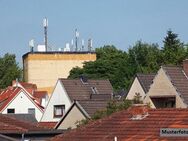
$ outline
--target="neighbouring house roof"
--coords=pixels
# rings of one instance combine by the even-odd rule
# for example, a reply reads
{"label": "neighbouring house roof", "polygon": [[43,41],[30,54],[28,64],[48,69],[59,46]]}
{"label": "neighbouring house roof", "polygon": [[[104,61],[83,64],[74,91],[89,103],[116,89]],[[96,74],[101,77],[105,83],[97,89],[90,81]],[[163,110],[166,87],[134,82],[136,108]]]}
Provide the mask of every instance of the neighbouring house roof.
{"label": "neighbouring house roof", "polygon": [[13,138],[0,134],[0,140],[3,141],[20,141],[18,140]]}
{"label": "neighbouring house roof", "polygon": [[51,139],[53,141],[81,141],[79,140],[86,141],[113,141],[116,136],[118,141],[128,140],[126,141],[139,140],[165,140],[163,141],[171,140],[175,140],[173,141],[180,140],[188,140],[188,137],[161,137],[160,134],[160,129],[163,128],[188,128],[188,110],[186,109],[176,109],[170,108],[172,109],[165,108],[167,109],[148,109],[145,117],[140,119],[134,119],[132,115],[136,113],[140,114],[140,109],[136,110],[135,109],[132,113],[130,109],[117,112],[108,117],[92,122],[86,125],[76,129],[71,130],[63,134],[57,136]]}
{"label": "neighbouring house roof", "polygon": [[145,93],[147,93],[149,90],[150,86],[152,83],[155,76],[155,74],[136,74],[136,76],[138,79],[138,80],[140,83]]}
{"label": "neighbouring house roof", "polygon": [[14,114],[8,113],[10,114],[3,114],[9,117],[11,117],[15,118],[19,120],[30,122],[35,123],[37,123],[37,121],[34,114]]}
{"label": "neighbouring house roof", "polygon": [[31,131],[34,131],[47,130],[47,128],[38,127],[36,124],[28,122],[21,120],[16,119],[15,117],[11,117],[6,115],[0,114],[0,134],[9,133],[23,133]]}
{"label": "neighbouring house roof", "polygon": [[109,101],[103,100],[81,100],[77,101],[74,101],[70,108],[68,110],[65,114],[60,120],[55,127],[57,129],[60,124],[63,123],[64,120],[73,108],[74,106],[78,106],[77,107],[84,116],[86,118],[91,118],[94,114],[96,112],[101,110],[105,110],[107,106],[108,102]]}
{"label": "neighbouring house roof", "polygon": [[34,91],[33,94],[33,98],[34,96],[36,100],[41,104],[42,104],[42,99],[48,97],[48,95],[47,91]]}
{"label": "neighbouring house roof", "polygon": [[[43,127],[38,126],[36,123],[27,122],[25,121],[16,119],[16,118],[1,114],[0,115],[0,135],[2,134],[7,136],[10,137],[16,138],[20,140],[23,138],[23,134],[24,135],[24,139],[39,140],[46,140],[54,136],[64,132],[64,130],[59,130],[51,129]],[[1,135],[0,138],[1,140]]]}
{"label": "neighbouring house roof", "polygon": [[17,80],[13,80],[12,83],[12,85],[16,85],[14,84],[18,83],[23,87],[26,89],[31,89],[36,90],[37,89],[37,85],[32,83],[24,82],[19,82],[21,81],[17,82],[15,81]]}
{"label": "neighbouring house roof", "polygon": [[167,66],[163,66],[162,68],[164,69],[171,82],[176,89],[177,91],[181,96],[186,104],[188,104],[188,79],[186,75],[181,67]]}
{"label": "neighbouring house roof", "polygon": [[38,122],[38,126],[41,127],[45,127],[51,129],[53,129],[57,123],[58,122]]}
{"label": "neighbouring house roof", "polygon": [[113,94],[113,89],[111,84],[109,80],[87,80],[87,82],[84,82],[80,79],[60,79],[67,93],[72,101],[75,100],[86,100],[90,99],[92,94],[94,95],[93,92],[92,88],[96,89],[96,96],[94,96],[94,98],[99,99],[111,99],[111,95]]}
{"label": "neighbouring house roof", "polygon": [[22,91],[27,95],[28,95],[29,98],[30,96],[30,98],[37,107],[41,109],[39,110],[43,110],[43,108],[37,100],[30,94],[29,93],[27,94],[27,92],[23,89],[19,87],[8,87],[8,88],[1,92],[0,95],[0,111],[4,109],[15,97],[18,93]]}
{"label": "neighbouring house roof", "polygon": [[95,112],[101,110],[105,110],[109,101],[105,100],[82,100],[78,101],[78,102],[87,113],[91,118],[92,114],[93,116]]}

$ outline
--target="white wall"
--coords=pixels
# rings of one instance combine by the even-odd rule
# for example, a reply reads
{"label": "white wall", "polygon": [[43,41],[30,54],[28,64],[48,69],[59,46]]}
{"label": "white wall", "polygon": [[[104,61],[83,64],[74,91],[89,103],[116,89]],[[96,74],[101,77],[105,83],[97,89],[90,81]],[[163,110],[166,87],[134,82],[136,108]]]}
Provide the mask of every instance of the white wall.
{"label": "white wall", "polygon": [[3,109],[2,113],[5,114],[7,114],[7,109],[11,109],[9,108],[13,109],[11,108],[15,109],[15,114],[27,114],[28,112],[28,108],[35,108],[35,116],[38,122],[41,119],[43,112],[36,107],[36,106],[29,98],[29,96],[22,91],[20,91],[18,95],[14,98],[12,102],[10,102],[10,104],[4,109]]}
{"label": "white wall", "polygon": [[52,94],[47,105],[43,116],[42,117],[41,122],[56,122],[60,120],[62,118],[60,117],[55,117],[54,119],[54,105],[65,105],[65,113],[68,110],[72,103],[67,95],[67,94],[60,80],[59,79]]}
{"label": "white wall", "polygon": [[138,80],[137,76],[134,80],[134,81],[130,89],[126,98],[127,99],[131,100],[134,99],[135,93],[140,93],[141,99],[142,101],[144,99],[145,95],[145,93],[139,81]]}

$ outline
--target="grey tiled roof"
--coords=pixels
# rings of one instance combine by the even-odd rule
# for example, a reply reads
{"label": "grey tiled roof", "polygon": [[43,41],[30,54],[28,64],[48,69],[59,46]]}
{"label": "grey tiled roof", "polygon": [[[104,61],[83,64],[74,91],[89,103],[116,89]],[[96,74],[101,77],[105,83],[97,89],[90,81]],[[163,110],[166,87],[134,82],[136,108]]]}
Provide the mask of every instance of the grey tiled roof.
{"label": "grey tiled roof", "polygon": [[24,121],[35,123],[37,123],[37,121],[35,117],[35,115],[31,114],[4,114],[9,117],[9,116],[12,117],[13,117],[19,120]]}
{"label": "grey tiled roof", "polygon": [[[88,81],[84,83],[79,79],[60,79],[67,93],[72,101],[75,100],[88,100],[92,98],[92,94],[94,94],[92,88],[96,88],[96,95],[101,95],[97,97],[93,96],[95,97],[93,98],[102,99],[110,98],[113,92],[113,89],[111,84],[109,80],[86,80]],[[109,95],[109,97],[107,96],[105,95]]]}
{"label": "grey tiled roof", "polygon": [[172,83],[181,96],[184,100],[185,103],[188,104],[188,80],[186,75],[181,67],[174,67],[170,66],[166,67],[163,66],[163,68],[170,79]]}
{"label": "grey tiled roof", "polygon": [[108,102],[107,100],[82,100],[78,101],[79,103],[86,112],[87,112],[90,117],[93,115],[94,115],[95,112],[99,110],[103,110],[106,109]]}
{"label": "grey tiled roof", "polygon": [[140,83],[141,84],[143,89],[144,89],[144,90],[146,94],[149,90],[150,86],[152,83],[155,76],[155,74],[138,74],[136,75]]}

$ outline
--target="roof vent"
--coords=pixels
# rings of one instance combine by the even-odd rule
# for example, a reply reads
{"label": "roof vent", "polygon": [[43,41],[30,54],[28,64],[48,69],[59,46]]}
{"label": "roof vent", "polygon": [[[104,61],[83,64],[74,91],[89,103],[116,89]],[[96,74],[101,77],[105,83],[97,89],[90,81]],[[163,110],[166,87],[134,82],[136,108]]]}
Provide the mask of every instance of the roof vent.
{"label": "roof vent", "polygon": [[133,120],[141,120],[148,116],[149,115],[148,112],[148,106],[145,104],[134,104],[131,108],[130,107],[128,111],[130,112],[130,113],[132,117],[130,118]]}
{"label": "roof vent", "polygon": [[88,80],[86,76],[81,75],[80,78],[81,82],[84,84],[88,84]]}

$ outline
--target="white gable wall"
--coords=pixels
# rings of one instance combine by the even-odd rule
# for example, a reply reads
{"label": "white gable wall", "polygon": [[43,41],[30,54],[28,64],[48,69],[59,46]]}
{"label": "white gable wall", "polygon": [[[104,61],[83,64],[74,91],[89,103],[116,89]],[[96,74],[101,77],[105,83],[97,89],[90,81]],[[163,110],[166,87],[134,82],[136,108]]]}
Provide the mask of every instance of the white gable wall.
{"label": "white gable wall", "polygon": [[5,114],[7,114],[7,109],[15,109],[15,114],[27,114],[28,112],[28,108],[34,108],[35,110],[35,116],[38,122],[41,119],[43,112],[40,110],[39,109],[23,91],[20,91],[18,95],[13,99],[5,109],[3,109],[2,113]]}
{"label": "white gable wall", "polygon": [[135,81],[133,82],[130,89],[126,98],[127,99],[131,100],[134,99],[135,93],[140,93],[141,99],[142,101],[144,99],[145,95],[145,93],[137,77],[133,80]]}
{"label": "white gable wall", "polygon": [[54,117],[54,105],[65,105],[65,112],[69,109],[72,103],[69,98],[60,80],[58,80],[56,84],[55,88],[49,100],[47,105],[43,116],[42,117],[41,122],[56,122],[60,120],[62,118],[60,117]]}

